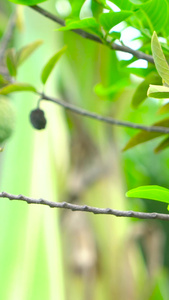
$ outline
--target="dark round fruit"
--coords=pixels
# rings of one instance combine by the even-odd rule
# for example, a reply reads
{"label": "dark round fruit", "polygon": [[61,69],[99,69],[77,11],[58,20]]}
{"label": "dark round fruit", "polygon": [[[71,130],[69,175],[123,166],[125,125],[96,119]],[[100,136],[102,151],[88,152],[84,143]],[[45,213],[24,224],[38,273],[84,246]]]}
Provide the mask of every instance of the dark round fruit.
{"label": "dark round fruit", "polygon": [[44,113],[44,111],[38,108],[36,109],[31,111],[30,115],[30,119],[31,123],[33,126],[35,128],[39,130],[44,129],[46,126],[46,121],[47,123]]}

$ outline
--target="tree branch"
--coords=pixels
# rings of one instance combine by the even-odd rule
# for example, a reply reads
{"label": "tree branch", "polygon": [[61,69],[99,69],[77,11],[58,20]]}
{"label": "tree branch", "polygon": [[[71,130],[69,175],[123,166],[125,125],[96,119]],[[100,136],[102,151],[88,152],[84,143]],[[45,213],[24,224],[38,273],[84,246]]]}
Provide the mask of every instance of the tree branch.
{"label": "tree branch", "polygon": [[135,123],[124,121],[117,120],[110,117],[105,117],[101,115],[94,113],[88,111],[77,107],[71,104],[64,101],[59,100],[55,98],[50,97],[42,93],[38,92],[39,95],[41,96],[42,100],[46,100],[52,102],[53,102],[63,107],[68,110],[72,111],[72,112],[83,116],[86,117],[94,119],[98,121],[107,123],[113,125],[131,128],[134,129],[138,129],[143,130],[149,132],[157,132],[167,134],[169,133],[169,129],[168,127],[156,126],[147,126]]}
{"label": "tree branch", "polygon": [[[119,45],[115,43],[111,43],[108,41],[105,42],[110,46],[110,48],[113,50],[129,53],[138,58],[139,59],[143,59],[149,62],[154,64],[154,60],[153,57],[142,52],[137,50],[134,50],[128,47],[123,45]],[[34,6],[28,6],[31,8],[42,15],[55,22],[61,25],[61,26],[65,26],[65,22],[61,19],[40,7],[36,5]],[[103,41],[97,36],[80,29],[75,29],[77,30],[71,30],[84,38],[92,40],[98,43],[103,44]]]}
{"label": "tree branch", "polygon": [[65,202],[52,202],[41,198],[39,199],[30,198],[22,195],[13,195],[5,192],[1,192],[0,194],[0,198],[6,198],[10,200],[17,200],[26,202],[29,204],[36,204],[45,205],[51,208],[61,208],[68,209],[74,211],[88,212],[96,214],[113,215],[117,217],[129,217],[141,219],[156,219],[169,221],[169,214],[163,214],[154,212],[152,213],[148,213],[132,211],[122,211],[109,208],[103,208],[93,207],[85,205],[80,205],[72,204]]}

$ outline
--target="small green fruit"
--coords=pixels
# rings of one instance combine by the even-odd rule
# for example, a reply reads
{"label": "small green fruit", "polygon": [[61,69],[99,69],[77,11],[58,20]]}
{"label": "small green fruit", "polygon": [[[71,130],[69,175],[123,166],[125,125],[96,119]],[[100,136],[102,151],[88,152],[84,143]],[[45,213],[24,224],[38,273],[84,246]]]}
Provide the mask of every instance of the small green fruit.
{"label": "small green fruit", "polygon": [[31,123],[33,126],[35,128],[39,130],[44,129],[46,126],[46,121],[47,123],[44,113],[44,111],[38,108],[36,109],[31,111],[30,115],[30,119]]}
{"label": "small green fruit", "polygon": [[15,124],[15,113],[13,108],[10,102],[7,98],[3,97],[0,97],[0,144],[2,143],[10,137],[13,132]]}

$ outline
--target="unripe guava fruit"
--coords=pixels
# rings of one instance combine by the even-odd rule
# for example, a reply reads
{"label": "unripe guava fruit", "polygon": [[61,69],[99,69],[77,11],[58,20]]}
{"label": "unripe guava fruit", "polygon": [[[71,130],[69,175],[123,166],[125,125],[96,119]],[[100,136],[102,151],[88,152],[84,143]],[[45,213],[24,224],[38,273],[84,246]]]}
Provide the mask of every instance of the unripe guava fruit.
{"label": "unripe guava fruit", "polygon": [[40,130],[45,128],[46,126],[46,119],[44,113],[44,111],[38,108],[36,109],[31,111],[30,115],[30,119],[32,126],[36,129]]}
{"label": "unripe guava fruit", "polygon": [[15,113],[13,108],[10,102],[7,98],[0,96],[0,144],[9,138],[13,132],[15,124]]}

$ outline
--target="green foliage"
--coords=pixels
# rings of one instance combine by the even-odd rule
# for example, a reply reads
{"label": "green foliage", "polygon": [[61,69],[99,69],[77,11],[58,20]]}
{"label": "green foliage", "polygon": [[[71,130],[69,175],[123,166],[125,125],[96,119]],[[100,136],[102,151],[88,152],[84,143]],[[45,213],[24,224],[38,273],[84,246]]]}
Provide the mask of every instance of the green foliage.
{"label": "green foliage", "polygon": [[162,107],[161,106],[158,112],[159,114],[163,114],[168,112],[169,110],[169,103],[164,104]]}
{"label": "green foliage", "polygon": [[103,7],[103,8],[110,9],[110,6],[107,4],[106,0],[92,0],[92,6],[96,6],[99,5]]}
{"label": "green foliage", "polygon": [[110,38],[111,37],[112,37],[112,41],[111,42],[115,41],[116,39],[120,40],[121,36],[121,33],[120,32],[112,31],[109,33]]}
{"label": "green foliage", "polygon": [[29,6],[35,5],[43,2],[48,1],[49,0],[7,0],[16,4],[28,5]]}
{"label": "green foliage", "polygon": [[151,44],[152,50],[152,52],[156,68],[159,74],[164,81],[165,83],[169,84],[169,68],[168,64],[164,55],[160,44],[158,40],[158,38],[156,32],[153,33]]}
{"label": "green foliage", "polygon": [[17,71],[17,67],[16,54],[14,50],[15,49],[8,49],[6,52],[6,64],[10,75],[14,77],[16,77]]}
{"label": "green foliage", "polygon": [[8,80],[6,80],[0,73],[0,88],[1,88],[8,84],[9,83]]}
{"label": "green foliage", "polygon": [[58,31],[66,31],[80,29],[84,29],[88,31],[96,34],[102,38],[103,36],[102,32],[101,32],[99,23],[98,23],[94,17],[89,17],[91,18],[85,18],[81,20],[67,19],[65,25],[67,25],[58,29],[55,30]]}
{"label": "green foliage", "polygon": [[51,57],[44,67],[42,71],[41,78],[42,83],[45,84],[55,65],[66,50],[67,48],[67,46],[65,46],[53,56]]}
{"label": "green foliage", "polygon": [[121,12],[116,12],[104,13],[100,14],[99,19],[100,23],[106,31],[108,31],[116,25],[130,17],[133,13],[132,11],[119,11]]}
{"label": "green foliage", "polygon": [[17,82],[18,83],[15,83],[7,85],[0,89],[0,93],[1,95],[5,95],[15,92],[25,91],[36,92],[36,88],[29,84],[25,83],[21,83]]}
{"label": "green foliage", "polygon": [[10,137],[13,132],[15,123],[15,114],[13,108],[10,103],[8,99],[6,99],[1,96],[0,99],[0,143],[2,143],[5,141]]}
{"label": "green foliage", "polygon": [[91,17],[92,18],[85,18],[81,20],[74,20],[70,19],[66,20],[66,24],[65,25],[67,26],[63,27],[62,27],[58,29],[55,30],[58,31],[65,31],[77,29],[87,29],[98,28],[99,26],[99,24],[97,22],[95,18]]}
{"label": "green foliage", "polygon": [[144,78],[148,76],[151,72],[155,72],[155,68],[136,68],[128,67],[130,68],[126,68],[126,71],[130,73],[128,74],[133,74],[139,77]]}
{"label": "green foliage", "polygon": [[163,99],[164,98],[169,98],[169,87],[163,86],[154,85],[150,85],[147,92],[147,95],[150,97],[159,99],[159,98]]}
{"label": "green foliage", "polygon": [[134,6],[131,2],[133,1],[127,0],[111,0],[111,2],[118,6],[121,10],[129,10],[133,8],[134,8]]}
{"label": "green foliage", "polygon": [[167,135],[167,138],[166,138],[156,147],[154,151],[156,152],[154,153],[159,153],[160,152],[168,147],[169,147],[169,138]]}
{"label": "green foliage", "polygon": [[42,40],[38,40],[34,42],[29,44],[22,48],[18,51],[16,56],[17,58],[17,66],[21,65],[40,45],[44,42]]}
{"label": "green foliage", "polygon": [[[151,140],[160,136],[164,135],[164,133],[156,132],[141,131],[129,140],[129,141],[124,148],[123,151],[125,151],[138,145]],[[169,127],[169,118],[167,118],[165,119],[160,121],[153,124],[152,126],[158,126],[165,127]]]}
{"label": "green foliage", "polygon": [[94,88],[94,92],[99,96],[102,97],[109,96],[111,97],[111,101],[115,100],[116,99],[112,97],[114,93],[117,93],[122,91],[122,89],[124,89],[129,83],[129,82],[128,78],[123,78],[120,80],[115,82],[111,85],[107,87],[105,85],[104,87],[102,83],[100,83],[96,84]]}
{"label": "green foliage", "polygon": [[158,32],[163,28],[168,20],[168,8],[169,6],[167,1],[165,0],[149,0],[151,1],[147,1],[141,5],[140,6],[141,10],[143,10],[146,15],[150,28],[150,29],[155,30]]}
{"label": "green foliage", "polygon": [[167,189],[163,187],[155,185],[149,185],[145,186],[141,186],[130,190],[126,193],[127,198],[128,197],[142,198],[147,199],[154,200],[162,202],[169,203],[169,189]]}
{"label": "green foliage", "polygon": [[17,73],[17,68],[27,59],[28,59],[31,54],[41,45],[43,41],[42,40],[38,40],[25,46],[18,51],[17,52],[13,49],[8,49],[6,52],[6,65],[8,69],[9,73],[12,77],[16,77]]}
{"label": "green foliage", "polygon": [[[151,42],[152,52],[156,68],[164,83],[164,85],[155,85],[160,83],[161,80],[157,74],[153,72],[148,74],[144,81],[139,85],[135,92],[133,97],[132,102],[133,107],[137,107],[146,97],[146,89],[147,91],[147,96],[158,99],[169,98],[169,89],[168,85],[169,81],[169,67],[163,52],[156,33],[154,31]],[[162,135],[161,133],[149,132],[141,131],[129,140],[129,141],[123,150],[127,150],[137,145],[153,139]],[[155,148],[155,154],[168,147],[168,137]],[[164,120],[157,122],[152,125],[156,126],[160,126],[169,127],[168,119],[164,119]],[[168,110],[168,106],[166,103],[159,111],[164,113]]]}
{"label": "green foliage", "polygon": [[[82,19],[80,15],[84,7],[88,5],[88,12],[91,8],[85,1],[80,1],[72,0],[70,2],[72,10],[66,21],[66,27],[57,30],[63,31],[84,28],[88,31],[92,31],[97,35],[101,36],[101,29],[97,30],[99,26],[108,33],[113,27],[123,21],[137,29],[139,29],[142,34],[150,40],[152,34],[155,29],[158,32],[165,28],[166,24],[168,24],[169,18],[168,14],[169,4],[166,0],[160,0],[138,1],[110,1],[116,5],[122,10],[118,12],[114,11],[109,7],[105,1],[94,1],[96,7],[101,7],[96,14],[97,8],[92,12],[94,17],[96,17],[97,21],[91,17],[91,13],[85,15]],[[103,11],[103,7],[106,8],[106,12]],[[91,7],[94,7],[93,3]]]}
{"label": "green foliage", "polygon": [[[135,109],[136,108],[147,98],[147,91],[149,87],[150,83],[153,84],[158,84],[162,83],[160,78],[156,72],[151,72],[151,73],[147,75],[143,82],[138,86],[133,96],[132,101],[132,105]],[[148,96],[150,96],[151,98],[151,96],[148,92]]]}
{"label": "green foliage", "polygon": [[74,19],[78,18],[83,4],[84,2],[84,0],[71,0],[70,2],[72,11],[70,17],[72,18],[76,18]]}
{"label": "green foliage", "polygon": [[[118,6],[121,10],[122,11],[131,11],[135,12],[135,13],[131,19],[129,19],[129,24],[130,24],[134,27],[138,28],[142,33],[146,34],[151,33],[155,30],[158,32],[166,25],[169,19],[168,13],[169,3],[165,0],[158,0],[140,1],[118,0],[113,0],[115,1],[110,1],[112,2]],[[147,33],[145,29],[149,31]]]}

